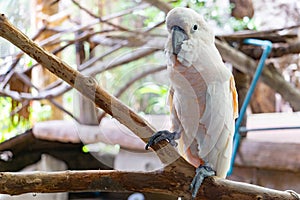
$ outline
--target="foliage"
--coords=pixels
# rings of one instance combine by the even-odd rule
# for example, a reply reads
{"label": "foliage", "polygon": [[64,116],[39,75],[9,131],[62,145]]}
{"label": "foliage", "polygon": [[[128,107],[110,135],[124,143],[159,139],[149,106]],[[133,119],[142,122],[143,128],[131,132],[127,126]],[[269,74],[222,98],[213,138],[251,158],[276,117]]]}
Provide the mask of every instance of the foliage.
{"label": "foliage", "polygon": [[230,24],[234,31],[247,30],[257,30],[257,27],[253,18],[245,17],[242,19],[237,19],[233,17],[231,17],[229,21]]}
{"label": "foliage", "polygon": [[135,13],[144,19],[143,22],[144,27],[145,27],[149,28],[154,26],[156,24],[162,21],[165,17],[165,13],[159,10],[155,7],[150,7],[136,12]]}
{"label": "foliage", "polygon": [[[43,104],[42,102],[36,101],[32,103],[35,105],[33,106],[31,106],[32,120],[33,118],[34,122],[40,121],[44,121],[50,118],[52,113],[51,108],[51,106],[47,104]],[[34,111],[33,109],[34,107]]]}
{"label": "foliage", "polygon": [[28,120],[16,115],[11,116],[10,114],[12,109],[12,102],[11,98],[7,97],[0,97],[0,112],[2,113],[0,116],[0,142],[2,142],[14,136],[18,133],[22,132],[29,128],[30,128],[30,124]]}
{"label": "foliage", "polygon": [[222,5],[222,1],[214,0],[208,1],[210,0],[194,0],[190,1],[180,0],[173,2],[174,7],[175,6],[187,6],[194,9],[195,10],[203,15],[206,20],[210,21],[214,21],[218,27],[223,28],[227,26],[231,27],[232,30],[236,31],[248,29],[251,30],[256,30],[256,26],[254,20],[247,17],[240,19],[230,16],[232,10],[234,6],[233,4],[226,6],[227,5],[220,6]]}
{"label": "foliage", "polygon": [[[153,114],[164,114],[168,113],[168,109],[165,105],[166,93],[168,82],[168,80],[158,78],[165,75],[164,73],[160,73],[160,74],[156,76],[152,75],[146,77],[142,79],[137,81],[132,85],[118,98],[122,99],[120,100],[138,112],[142,113]],[[123,65],[120,67],[105,71],[105,72],[98,75],[97,78],[98,82],[110,92],[110,93],[115,94],[129,81],[133,79],[136,75],[154,67],[163,65],[164,63],[160,61],[164,59],[164,55],[160,52],[131,62]],[[112,62],[114,62],[114,60],[132,53],[139,49],[124,48],[111,56],[113,57]],[[152,90],[149,88],[152,87]]]}
{"label": "foliage", "polygon": [[82,148],[82,150],[84,153],[93,152],[101,152],[103,154],[108,154],[117,155],[119,153],[120,149],[120,145],[118,144],[113,145],[107,144],[100,142],[97,143],[84,145]]}
{"label": "foliage", "polygon": [[144,107],[144,113],[147,114],[165,114],[169,112],[167,105],[166,107],[166,102],[168,91],[168,86],[164,85],[160,85],[156,83],[152,82],[148,82],[141,85],[133,94],[133,101],[129,102],[134,105],[134,103],[141,102],[141,105],[145,104]]}

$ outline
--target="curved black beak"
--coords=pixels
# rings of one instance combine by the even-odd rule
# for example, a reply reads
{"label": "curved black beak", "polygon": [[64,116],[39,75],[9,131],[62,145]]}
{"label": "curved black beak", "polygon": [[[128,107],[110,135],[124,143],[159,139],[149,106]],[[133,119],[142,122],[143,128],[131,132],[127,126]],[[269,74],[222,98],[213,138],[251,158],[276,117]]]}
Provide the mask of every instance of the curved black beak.
{"label": "curved black beak", "polygon": [[184,30],[178,26],[174,26],[171,28],[172,32],[172,40],[173,54],[176,55],[180,52],[182,43],[183,43],[183,41],[188,39],[188,37]]}

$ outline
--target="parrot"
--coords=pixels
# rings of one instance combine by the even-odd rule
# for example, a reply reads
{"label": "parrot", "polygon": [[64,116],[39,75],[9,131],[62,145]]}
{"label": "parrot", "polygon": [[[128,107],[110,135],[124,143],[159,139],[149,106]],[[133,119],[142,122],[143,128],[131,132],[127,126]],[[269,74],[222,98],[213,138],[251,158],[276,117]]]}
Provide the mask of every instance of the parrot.
{"label": "parrot", "polygon": [[238,106],[237,93],[234,78],[230,70],[224,64],[220,54],[215,45],[214,41],[215,37],[212,29],[204,19],[202,15],[190,8],[177,7],[169,11],[166,17],[166,24],[168,32],[168,38],[165,45],[165,52],[167,59],[167,71],[170,81],[170,87],[168,99],[167,101],[170,107],[170,116],[172,125],[171,131],[163,130],[156,132],[149,140],[145,148],[147,149],[156,143],[162,140],[166,140],[178,148],[180,155],[196,168],[196,173],[190,185],[192,192],[192,198],[195,198],[202,183],[205,178],[211,176],[216,176],[225,178],[230,165],[232,151],[235,119],[238,117]]}

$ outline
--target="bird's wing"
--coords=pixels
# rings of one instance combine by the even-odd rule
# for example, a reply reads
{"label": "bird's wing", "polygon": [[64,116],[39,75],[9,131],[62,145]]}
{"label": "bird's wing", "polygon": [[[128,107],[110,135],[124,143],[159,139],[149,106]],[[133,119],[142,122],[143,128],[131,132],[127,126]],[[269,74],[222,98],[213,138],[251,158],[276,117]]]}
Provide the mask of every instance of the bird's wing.
{"label": "bird's wing", "polygon": [[204,125],[206,130],[204,134],[200,133],[199,137],[197,137],[199,147],[199,155],[202,159],[206,157],[211,153],[213,149],[216,150],[216,154],[223,152],[226,156],[230,157],[231,151],[227,152],[226,147],[232,138],[234,130],[234,119],[237,115],[237,94],[235,89],[234,82],[232,76],[228,81],[222,82],[215,82],[207,84],[206,103],[206,107],[203,115],[200,120],[200,124]]}

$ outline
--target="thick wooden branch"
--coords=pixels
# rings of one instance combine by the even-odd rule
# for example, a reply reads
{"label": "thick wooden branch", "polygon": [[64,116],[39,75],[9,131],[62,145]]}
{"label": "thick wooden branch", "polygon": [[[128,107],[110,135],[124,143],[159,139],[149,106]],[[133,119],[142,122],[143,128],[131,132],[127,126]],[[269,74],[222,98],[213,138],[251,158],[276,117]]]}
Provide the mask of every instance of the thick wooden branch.
{"label": "thick wooden branch", "polygon": [[[290,54],[299,54],[300,52],[300,42],[295,42],[297,43],[285,44],[277,47],[273,47],[271,52],[269,56],[271,58],[276,57],[274,58],[279,57]],[[247,46],[242,46],[241,51],[247,55],[251,56],[254,59],[260,59],[261,55],[262,55],[263,49],[258,47],[254,47],[250,48]]]}
{"label": "thick wooden branch", "polygon": [[[0,144],[0,171],[18,171],[29,165],[34,164],[40,160],[42,154],[47,154],[65,162],[69,169],[83,170],[84,169],[111,169],[111,168],[103,164],[98,160],[90,154],[87,154],[82,151],[83,144],[79,143],[64,143],[56,141],[49,141],[36,138],[33,133],[31,129],[24,133],[4,142]],[[7,154],[7,159],[1,159],[3,156],[3,154]],[[107,158],[112,160],[112,157],[106,156]]]}
{"label": "thick wooden branch", "polygon": [[[0,193],[5,194],[15,195],[32,192],[39,193],[68,192],[67,191],[77,192],[84,191],[126,192],[133,191],[147,193],[158,193],[178,197],[182,197],[185,199],[190,199],[189,183],[192,179],[184,174],[178,173],[174,176],[173,172],[157,172],[147,173],[125,172],[107,170],[103,171],[99,170],[95,171],[74,171],[50,172],[9,173],[11,172],[0,173]],[[260,199],[267,200],[294,200],[296,199],[290,192],[273,190],[249,184],[235,182],[215,177],[209,177],[204,183],[199,192],[201,199],[210,200],[223,199],[242,200],[256,200]]]}
{"label": "thick wooden branch", "polygon": [[[82,93],[90,99],[95,101],[96,104],[103,109],[108,113],[126,125],[134,132],[138,134],[141,138],[149,137],[155,130],[144,120],[137,115],[129,108],[110,95],[102,88],[97,85],[94,79],[85,76],[81,74],[77,71],[73,69],[65,63],[55,56],[49,53],[44,50],[31,40],[25,35],[8,22],[4,15],[2,13],[0,20],[0,36],[6,39],[18,47],[26,53],[36,60],[50,71],[62,79]],[[129,115],[131,118],[127,119]]]}
{"label": "thick wooden branch", "polygon": [[259,31],[245,30],[229,34],[230,35],[218,35],[217,37],[222,40],[230,41],[231,42],[238,41],[242,41],[247,38],[253,38],[265,40],[269,40],[275,43],[280,42],[287,42],[287,40],[291,39],[295,39],[297,38],[297,34],[288,34],[282,35],[281,36],[280,31],[287,30],[295,29],[299,28],[300,24],[297,24],[292,26],[275,29],[263,30]]}
{"label": "thick wooden branch", "polygon": [[[6,39],[26,53],[51,72],[69,84],[95,103],[99,107],[123,124],[144,141],[147,142],[149,137],[155,132],[155,129],[145,120],[138,115],[130,108],[111,95],[97,84],[95,80],[91,77],[87,77],[75,70],[55,56],[44,50],[11,24],[7,19],[4,14],[1,14],[0,19],[0,36]],[[165,141],[163,141],[153,146],[153,148],[164,165],[169,165],[168,169],[178,173],[180,171],[192,177],[194,174],[194,168],[183,159],[178,153],[173,146]]]}

